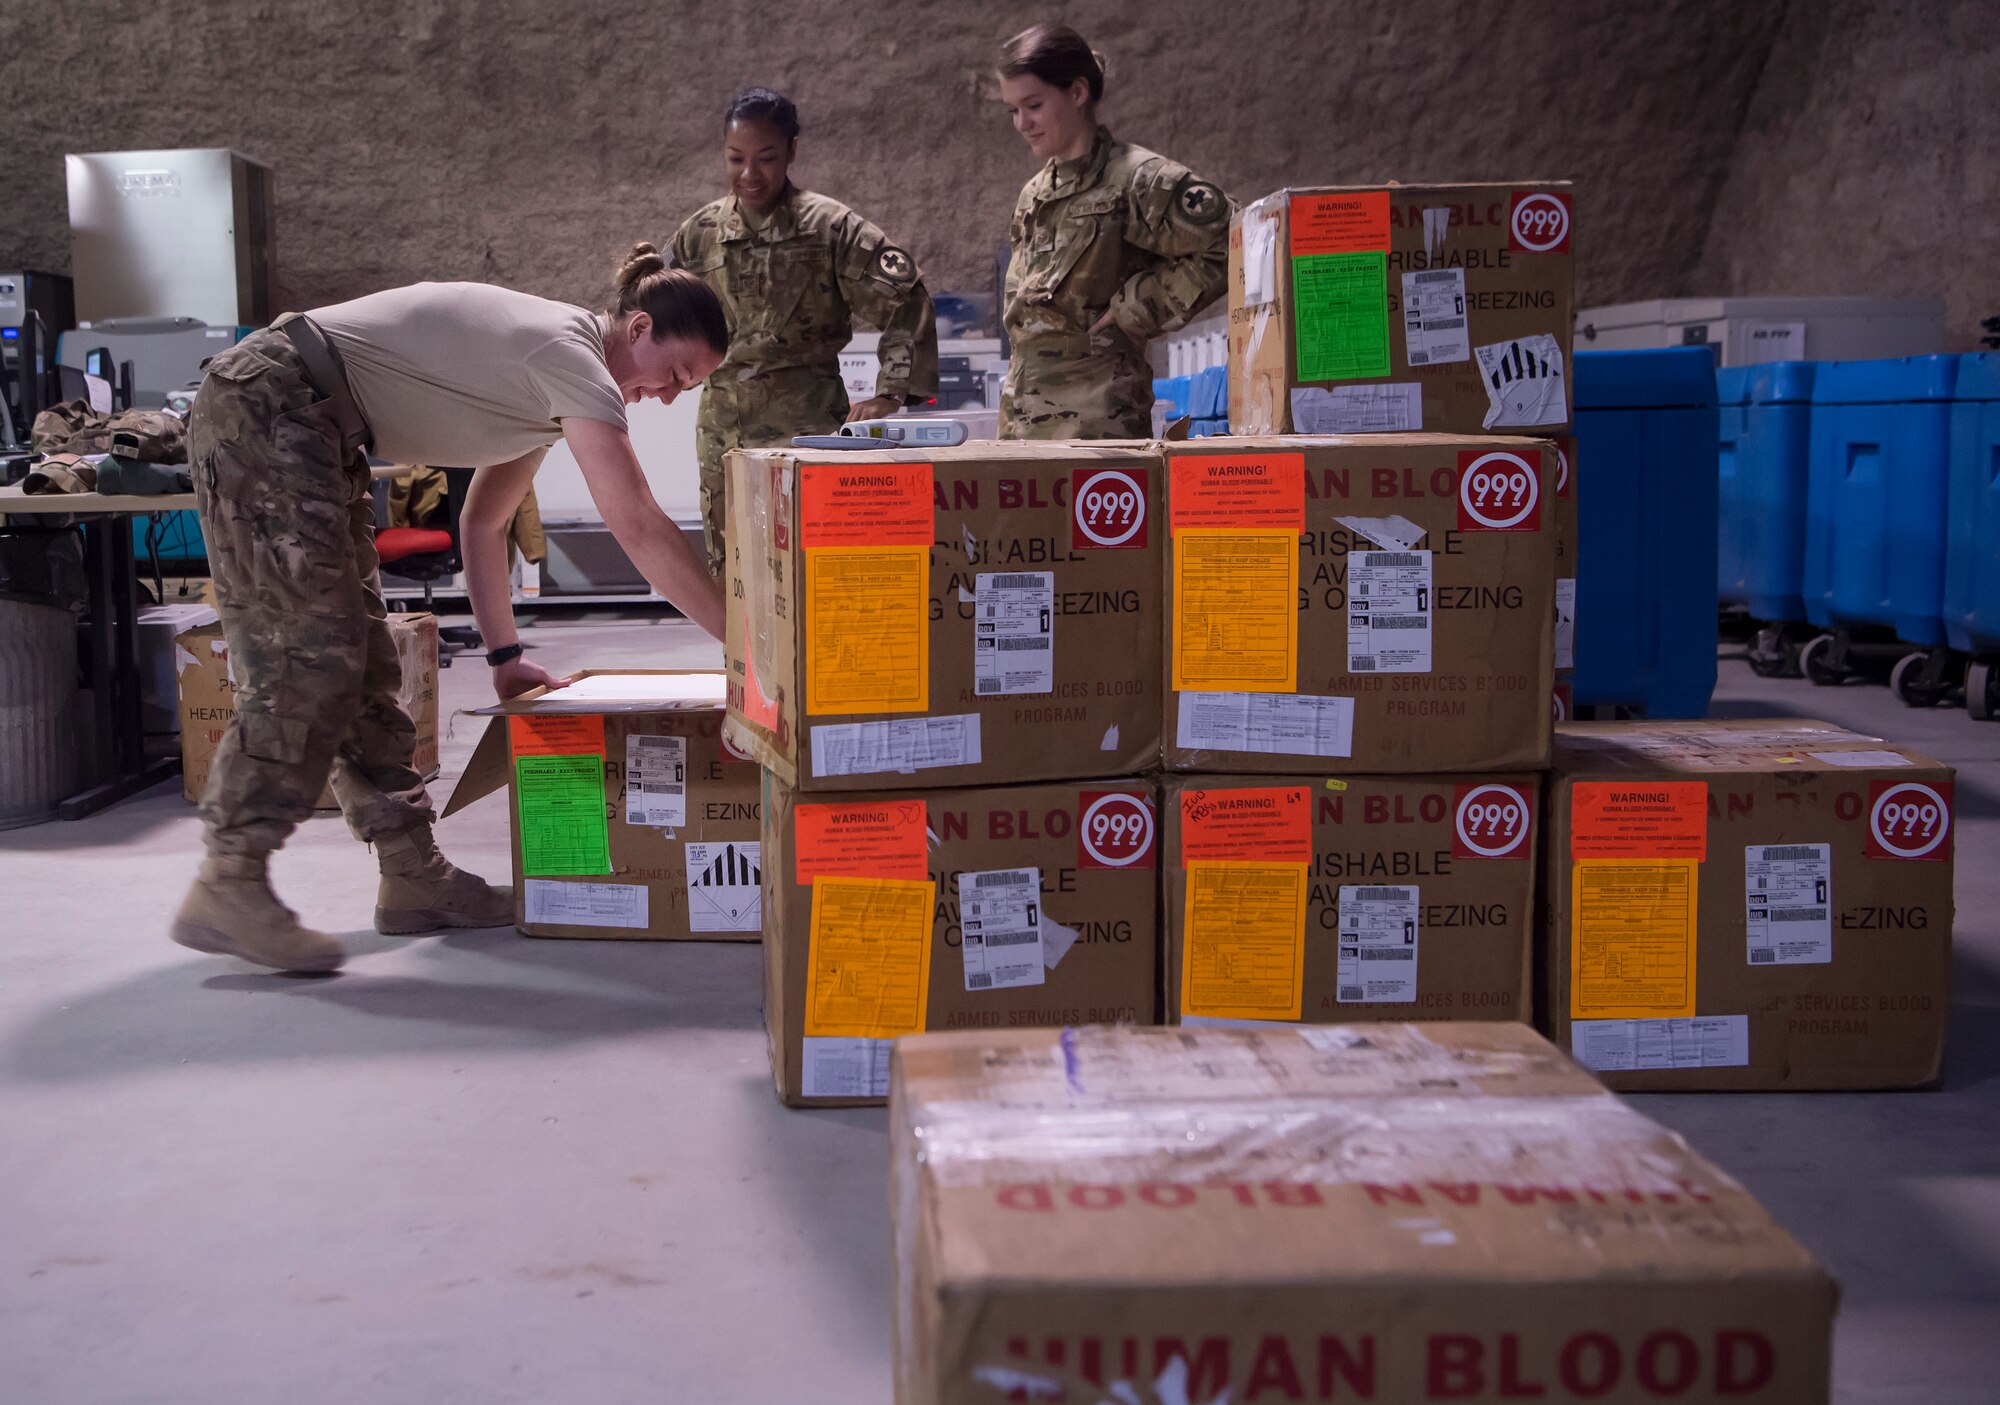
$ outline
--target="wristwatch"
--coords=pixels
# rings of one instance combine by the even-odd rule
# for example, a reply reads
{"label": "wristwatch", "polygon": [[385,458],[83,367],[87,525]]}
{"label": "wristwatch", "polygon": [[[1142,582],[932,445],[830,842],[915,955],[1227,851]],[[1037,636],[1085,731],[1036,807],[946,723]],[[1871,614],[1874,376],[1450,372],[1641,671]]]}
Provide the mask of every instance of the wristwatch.
{"label": "wristwatch", "polygon": [[518,641],[509,645],[487,652],[486,660],[490,666],[498,667],[522,656],[525,652],[525,646]]}

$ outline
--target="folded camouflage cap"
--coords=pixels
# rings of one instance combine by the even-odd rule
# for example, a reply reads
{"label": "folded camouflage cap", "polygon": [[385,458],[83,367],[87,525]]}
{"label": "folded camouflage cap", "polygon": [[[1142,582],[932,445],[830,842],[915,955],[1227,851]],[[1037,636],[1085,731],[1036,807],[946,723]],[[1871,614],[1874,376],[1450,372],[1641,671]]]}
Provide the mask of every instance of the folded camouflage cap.
{"label": "folded camouflage cap", "polygon": [[107,427],[107,451],[120,459],[138,463],[185,463],[187,459],[187,438],[185,424],[180,418],[164,410],[126,410],[110,418]]}

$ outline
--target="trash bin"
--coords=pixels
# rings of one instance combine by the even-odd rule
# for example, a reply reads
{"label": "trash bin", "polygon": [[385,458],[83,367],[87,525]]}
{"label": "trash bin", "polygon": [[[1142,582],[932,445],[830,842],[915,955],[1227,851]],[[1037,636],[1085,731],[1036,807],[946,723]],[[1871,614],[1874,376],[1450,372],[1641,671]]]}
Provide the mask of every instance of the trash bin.
{"label": "trash bin", "polygon": [[28,596],[0,593],[0,829],[9,829],[50,819],[58,803],[78,789],[75,720],[77,689],[76,615],[66,607]]}
{"label": "trash bin", "polygon": [[1948,520],[1943,615],[1949,646],[1971,656],[1965,675],[1966,710],[1975,718],[1988,721],[2000,712],[2000,352],[1961,356],[1949,424],[1947,507]]}

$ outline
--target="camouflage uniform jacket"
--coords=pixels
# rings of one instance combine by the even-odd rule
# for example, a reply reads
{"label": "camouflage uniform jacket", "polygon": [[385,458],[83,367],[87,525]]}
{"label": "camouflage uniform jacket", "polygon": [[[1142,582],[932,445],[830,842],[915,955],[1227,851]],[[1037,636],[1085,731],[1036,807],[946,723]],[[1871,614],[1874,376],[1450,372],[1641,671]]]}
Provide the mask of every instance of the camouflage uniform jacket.
{"label": "camouflage uniform jacket", "polygon": [[[1152,337],[1183,325],[1225,291],[1231,203],[1220,189],[1165,157],[1121,142],[1101,128],[1090,152],[1076,161],[1050,161],[1022,190],[1013,219],[1004,319],[1012,348],[999,428],[1002,438],[1085,438],[1146,436],[1153,398],[1144,346]],[[1109,310],[1113,324],[1094,336],[1090,329]]]}

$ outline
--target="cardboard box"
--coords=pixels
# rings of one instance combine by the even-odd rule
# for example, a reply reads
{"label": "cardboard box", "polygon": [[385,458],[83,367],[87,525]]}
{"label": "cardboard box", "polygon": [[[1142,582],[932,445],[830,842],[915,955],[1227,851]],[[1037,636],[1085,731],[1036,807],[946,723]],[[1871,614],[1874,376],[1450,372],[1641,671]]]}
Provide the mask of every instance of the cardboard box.
{"label": "cardboard box", "polygon": [[935,787],[1130,774],[1159,764],[1161,476],[1157,447],[1146,444],[982,443],[924,452],[739,451],[728,458],[730,727],[740,746],[803,791]]}
{"label": "cardboard box", "polygon": [[1767,718],[1753,721],[1572,724],[1560,728],[1550,795],[1545,972],[1551,1035],[1612,1087],[1635,1089],[1885,1089],[1930,1085],[1940,1076],[1949,1003],[1953,907],[1953,772],[1915,751],[1816,722]]}
{"label": "cardboard box", "polygon": [[[178,680],[180,729],[185,798],[199,803],[228,724],[234,717],[237,686],[221,626],[217,621],[184,631],[175,637],[174,661]],[[415,770],[428,780],[439,773],[439,660],[438,627],[435,617],[424,613],[391,613],[386,620],[403,669],[399,699],[416,726]],[[323,810],[338,808],[328,781],[315,806]]]}
{"label": "cardboard box", "polygon": [[970,1405],[1012,1399],[1079,1405],[1108,1401],[1746,1400],[1788,1405],[1828,1400],[1837,1285],[1732,1178],[1583,1075],[1530,1030],[1510,1024],[1388,1024],[1361,1029],[995,1031],[917,1036],[897,1042],[890,1120],[896,1387],[898,1405]]}
{"label": "cardboard box", "polygon": [[1169,1019],[1292,1020],[1321,1024],[1408,1019],[1530,1020],[1531,956],[1538,850],[1539,777],[1525,774],[1323,780],[1312,777],[1171,776],[1164,783],[1166,1002]]}
{"label": "cardboard box", "polygon": [[1168,770],[1390,774],[1535,769],[1547,765],[1554,654],[1555,570],[1552,498],[1557,457],[1548,441],[1424,435],[1378,437],[1206,439],[1165,446],[1169,483],[1166,762]]}
{"label": "cardboard box", "polygon": [[764,791],[765,1013],[774,1079],[781,1100],[794,1107],[881,1102],[888,1094],[888,1053],[894,1038],[918,1030],[1158,1022],[1157,795],[1151,782],[1130,780],[1049,783],[1013,787],[821,797],[794,792],[767,771]]}
{"label": "cardboard box", "polygon": [[1229,410],[1232,430],[1240,434],[1423,431],[1476,434],[1549,432],[1568,424],[1573,400],[1571,345],[1575,310],[1571,228],[1573,193],[1567,182],[1283,189],[1240,210],[1232,224],[1230,246]]}
{"label": "cardboard box", "polygon": [[721,673],[688,671],[585,671],[566,689],[533,693],[483,713],[492,718],[444,812],[447,817],[487,794],[506,788],[510,804],[517,929],[527,936],[640,940],[756,940],[762,925],[758,774],[755,764],[730,750],[722,735],[724,681]]}

